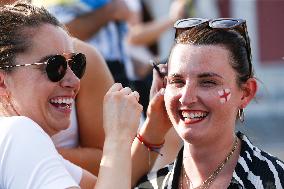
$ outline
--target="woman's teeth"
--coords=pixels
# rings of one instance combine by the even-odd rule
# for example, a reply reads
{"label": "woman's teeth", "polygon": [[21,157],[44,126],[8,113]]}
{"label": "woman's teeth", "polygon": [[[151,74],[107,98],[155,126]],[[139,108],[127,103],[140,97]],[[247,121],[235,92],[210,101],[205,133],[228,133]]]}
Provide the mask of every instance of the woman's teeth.
{"label": "woman's teeth", "polygon": [[74,101],[74,99],[72,98],[67,98],[61,97],[59,98],[54,98],[50,100],[50,103],[57,107],[57,108],[64,109],[71,109],[72,104]]}
{"label": "woman's teeth", "polygon": [[203,120],[208,114],[208,112],[202,111],[182,111],[181,114],[181,118],[184,122],[186,124],[192,124],[197,123]]}
{"label": "woman's teeth", "polygon": [[182,112],[183,119],[184,118],[193,119],[198,118],[202,118],[206,117],[208,113],[204,112],[197,112],[193,113],[187,112]]}

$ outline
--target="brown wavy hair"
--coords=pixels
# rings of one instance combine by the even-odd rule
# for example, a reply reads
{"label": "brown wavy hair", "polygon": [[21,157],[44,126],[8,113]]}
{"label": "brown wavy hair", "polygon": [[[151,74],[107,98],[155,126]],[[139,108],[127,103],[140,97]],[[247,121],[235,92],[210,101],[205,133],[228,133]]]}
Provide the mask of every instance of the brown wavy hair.
{"label": "brown wavy hair", "polygon": [[26,1],[18,1],[13,4],[9,5],[5,5],[0,7],[0,66],[10,65],[14,65],[15,58],[18,53],[23,53],[28,51],[31,45],[31,41],[33,33],[32,31],[36,31],[35,29],[39,27],[43,24],[49,24],[60,27],[65,28],[62,24],[43,7],[37,7],[33,5]]}

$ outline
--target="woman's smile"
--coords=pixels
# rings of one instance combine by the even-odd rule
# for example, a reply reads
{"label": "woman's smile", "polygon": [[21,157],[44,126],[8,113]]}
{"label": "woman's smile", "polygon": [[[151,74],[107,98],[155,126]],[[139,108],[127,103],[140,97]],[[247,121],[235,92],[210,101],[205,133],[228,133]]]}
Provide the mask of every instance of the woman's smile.
{"label": "woman's smile", "polygon": [[56,96],[58,97],[54,97],[49,100],[49,102],[57,111],[69,114],[71,113],[72,105],[74,103],[74,99],[73,97],[63,96]]}
{"label": "woman's smile", "polygon": [[202,121],[208,116],[208,112],[201,110],[180,110],[180,116],[182,121],[186,124],[193,124],[198,123]]}

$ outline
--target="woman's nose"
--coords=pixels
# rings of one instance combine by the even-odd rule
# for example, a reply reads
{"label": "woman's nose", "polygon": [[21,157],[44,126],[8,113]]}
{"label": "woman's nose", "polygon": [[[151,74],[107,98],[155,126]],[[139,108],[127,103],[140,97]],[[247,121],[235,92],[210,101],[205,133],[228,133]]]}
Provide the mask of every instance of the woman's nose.
{"label": "woman's nose", "polygon": [[63,87],[72,88],[77,91],[79,90],[80,86],[80,80],[74,73],[68,65],[66,72],[65,76],[64,76],[60,82],[60,85]]}
{"label": "woman's nose", "polygon": [[197,102],[196,89],[196,87],[192,84],[186,84],[182,90],[180,91],[181,95],[179,99],[179,102],[183,105],[189,105],[193,103]]}

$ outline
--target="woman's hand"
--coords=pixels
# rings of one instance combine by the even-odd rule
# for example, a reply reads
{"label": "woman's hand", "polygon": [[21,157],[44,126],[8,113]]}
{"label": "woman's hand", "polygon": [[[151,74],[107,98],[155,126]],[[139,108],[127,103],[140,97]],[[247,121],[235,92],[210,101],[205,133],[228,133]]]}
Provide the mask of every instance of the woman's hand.
{"label": "woman's hand", "polygon": [[[142,106],[138,102],[139,98],[139,94],[135,91],[133,91],[128,87],[123,88],[120,83],[115,83],[107,92],[104,98],[103,115],[103,119],[105,134],[105,139],[103,151],[103,156],[100,165],[100,169],[96,186],[98,188],[131,188],[131,147],[132,143],[137,131],[139,123],[142,110]],[[121,170],[123,170],[123,174],[121,174]]]}
{"label": "woman's hand", "polygon": [[[153,80],[150,92],[150,100],[147,111],[147,120],[145,121],[149,121],[153,126],[151,128],[152,132],[156,132],[156,131],[161,134],[166,134],[166,133],[172,126],[167,114],[164,103],[164,92],[166,85],[166,79],[167,65],[165,64],[158,65],[161,74],[157,74],[159,73],[154,69],[153,72]],[[160,75],[164,75],[161,78]]]}
{"label": "woman's hand", "polygon": [[106,94],[104,98],[104,106],[103,111],[104,123],[104,127],[106,138],[110,137],[114,140],[119,141],[127,139],[130,143],[135,136],[139,125],[140,117],[142,110],[142,106],[138,103],[139,99],[139,95],[138,92],[132,90],[128,87],[123,88],[120,83],[115,83],[109,90]]}

